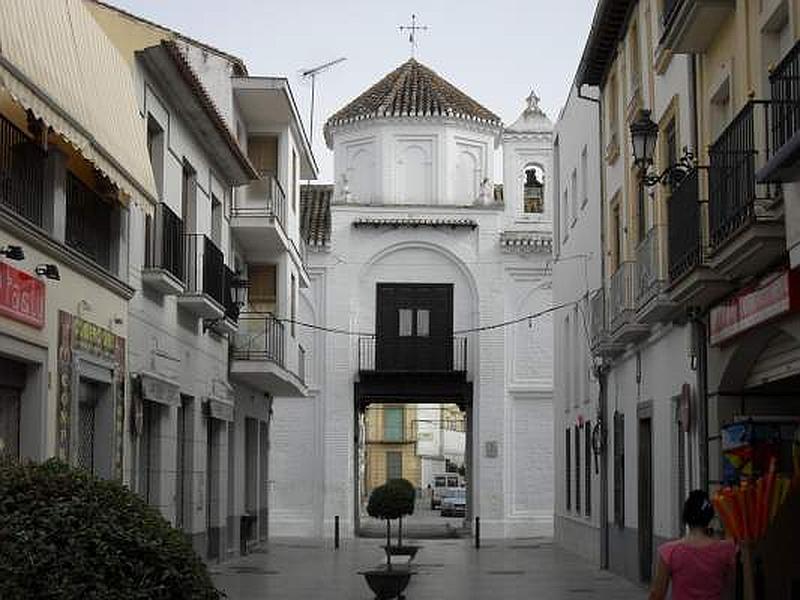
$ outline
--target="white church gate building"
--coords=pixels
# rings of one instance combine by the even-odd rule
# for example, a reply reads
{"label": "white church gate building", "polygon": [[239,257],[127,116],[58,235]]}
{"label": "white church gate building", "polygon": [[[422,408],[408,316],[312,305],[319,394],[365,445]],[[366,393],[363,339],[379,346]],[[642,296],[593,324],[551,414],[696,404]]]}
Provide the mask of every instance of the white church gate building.
{"label": "white church gate building", "polygon": [[[504,130],[500,118],[412,58],[331,117],[325,125],[326,144],[334,151],[335,185],[305,187],[302,216],[311,285],[300,293],[297,316],[298,336],[308,352],[309,399],[274,399],[270,459],[270,535],[332,536],[337,515],[344,535],[357,535],[360,510],[358,456],[361,411],[372,402],[457,403],[466,411],[470,517],[480,516],[482,537],[520,537],[551,534],[553,502],[552,451],[552,328],[549,315],[527,319],[551,306],[550,269],[553,200],[548,182],[552,168],[552,126],[532,94],[520,119]],[[504,156],[501,185],[495,184],[495,153],[502,143]]]}

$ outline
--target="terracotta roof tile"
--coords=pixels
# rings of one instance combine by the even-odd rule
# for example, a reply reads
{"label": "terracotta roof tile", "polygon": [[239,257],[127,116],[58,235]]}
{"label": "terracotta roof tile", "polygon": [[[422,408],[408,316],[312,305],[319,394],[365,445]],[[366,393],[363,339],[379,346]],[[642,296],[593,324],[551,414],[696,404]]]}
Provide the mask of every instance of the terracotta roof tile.
{"label": "terracotta roof tile", "polygon": [[502,119],[468,96],[429,68],[412,58],[397,68],[329,118],[325,125],[326,137],[329,129],[334,126],[364,119],[387,117],[418,116],[448,116],[499,125]]}
{"label": "terracotta roof tile", "polygon": [[325,247],[329,244],[331,224],[330,204],[333,193],[333,184],[326,185],[306,185],[301,188],[301,234],[307,245],[311,247]]}

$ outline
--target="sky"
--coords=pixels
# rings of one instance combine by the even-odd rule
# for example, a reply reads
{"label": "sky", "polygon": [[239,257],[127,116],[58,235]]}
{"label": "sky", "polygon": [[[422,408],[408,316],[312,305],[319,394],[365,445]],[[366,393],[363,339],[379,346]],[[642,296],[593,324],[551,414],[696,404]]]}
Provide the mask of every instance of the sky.
{"label": "sky", "polygon": [[596,1],[590,0],[410,0],[406,2],[378,0],[106,0],[115,5],[244,59],[250,75],[287,76],[307,130],[309,124],[310,84],[299,75],[304,70],[343,56],[348,60],[317,76],[313,151],[320,169],[319,182],[332,181],[333,157],[323,142],[322,129],[325,119],[410,57],[408,34],[399,32],[397,26],[410,24],[412,12],[428,30],[418,33],[417,59],[511,124],[523,110],[525,97],[534,89],[543,109],[554,122],[569,91],[588,33]]}

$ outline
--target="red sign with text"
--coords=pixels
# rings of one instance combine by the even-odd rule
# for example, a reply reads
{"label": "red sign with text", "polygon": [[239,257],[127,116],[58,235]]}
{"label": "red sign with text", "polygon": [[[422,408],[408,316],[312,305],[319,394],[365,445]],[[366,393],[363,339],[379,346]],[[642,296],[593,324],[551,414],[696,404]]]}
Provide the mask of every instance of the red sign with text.
{"label": "red sign with text", "polygon": [[756,326],[800,309],[800,276],[797,272],[784,270],[763,278],[755,285],[740,292],[727,301],[713,308],[710,314],[710,341],[712,345],[720,344]]}
{"label": "red sign with text", "polygon": [[0,315],[4,316],[41,329],[44,325],[45,297],[45,284],[36,277],[13,267],[7,263],[0,262]]}

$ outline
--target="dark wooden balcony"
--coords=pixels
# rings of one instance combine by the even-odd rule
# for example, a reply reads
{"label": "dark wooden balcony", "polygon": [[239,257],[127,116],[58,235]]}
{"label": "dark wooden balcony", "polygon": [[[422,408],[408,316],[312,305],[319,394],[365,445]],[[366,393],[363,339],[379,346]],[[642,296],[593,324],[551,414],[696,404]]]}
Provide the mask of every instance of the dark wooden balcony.
{"label": "dark wooden balcony", "polygon": [[109,272],[116,273],[116,268],[112,264],[114,246],[119,240],[111,238],[114,232],[113,221],[114,209],[111,203],[106,201],[69,171],[66,182],[66,218],[65,243]]}
{"label": "dark wooden balcony", "polygon": [[185,257],[184,268],[184,291],[178,298],[178,303],[186,308],[200,318],[207,319],[218,319],[224,316],[225,295],[224,291],[225,287],[224,256],[211,239],[202,234],[184,234]]}
{"label": "dark wooden balcony", "polygon": [[185,239],[183,222],[166,204],[160,203],[156,208],[153,218],[148,216],[146,226],[145,261],[142,273],[142,282],[164,294],[177,294],[183,291],[185,260]]}
{"label": "dark wooden balcony", "polygon": [[762,101],[749,101],[709,148],[709,243],[711,255],[711,266],[726,277],[737,279],[757,274],[780,259],[786,248],[782,199],[777,185],[757,182],[756,171],[768,161],[770,155],[769,142],[772,116],[771,103]]}
{"label": "dark wooden balcony", "polygon": [[[256,313],[246,312],[239,315],[238,330],[232,338],[230,374],[232,378],[272,395],[292,397],[306,396],[308,392],[305,383],[305,350],[291,338],[286,336],[286,329],[283,323],[270,313]],[[293,344],[297,346],[297,365],[287,365],[287,348]]]}
{"label": "dark wooden balcony", "polygon": [[39,227],[45,228],[45,209],[46,203],[45,168],[46,152],[25,133],[4,117],[0,117],[0,204]]}
{"label": "dark wooden balcony", "polygon": [[663,32],[660,42],[661,46],[675,53],[700,53],[706,50],[716,35],[719,27],[733,12],[736,6],[735,0],[665,0],[662,14]]}
{"label": "dark wooden balcony", "polygon": [[771,152],[768,160],[756,173],[757,182],[787,182],[800,180],[800,41],[798,41],[771,72],[769,77],[771,94],[770,109],[771,114],[770,143]]}

